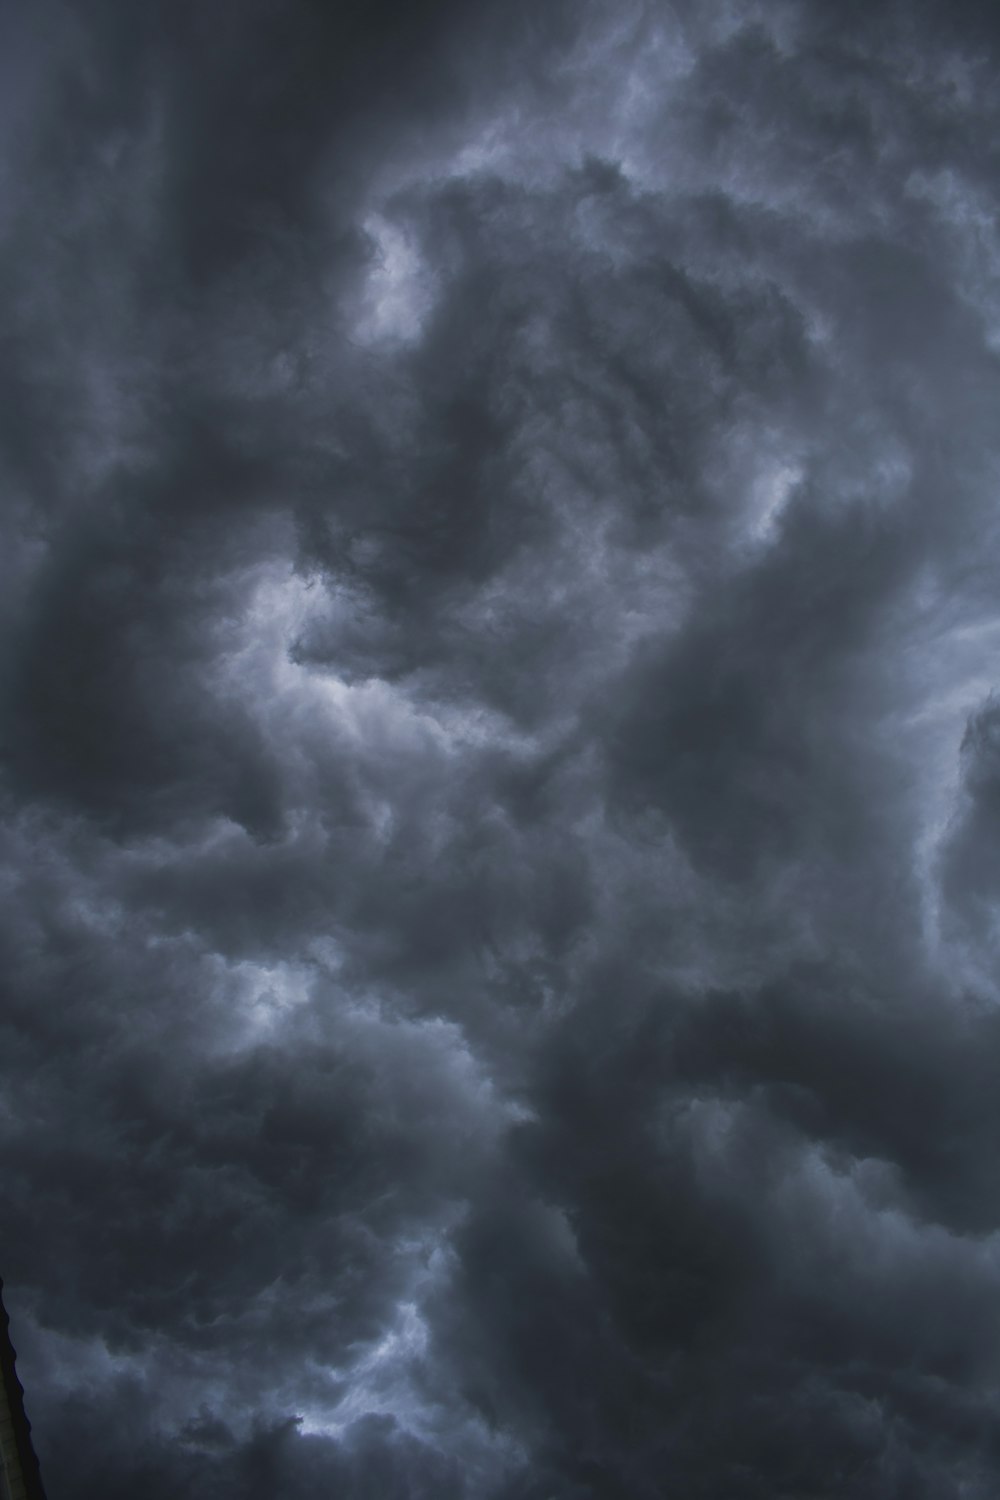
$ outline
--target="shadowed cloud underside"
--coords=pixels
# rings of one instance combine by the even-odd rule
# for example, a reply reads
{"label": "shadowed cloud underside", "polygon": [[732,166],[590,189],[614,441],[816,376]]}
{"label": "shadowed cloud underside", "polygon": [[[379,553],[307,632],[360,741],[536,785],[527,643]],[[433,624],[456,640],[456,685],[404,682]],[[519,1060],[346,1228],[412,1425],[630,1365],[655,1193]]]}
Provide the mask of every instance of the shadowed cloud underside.
{"label": "shadowed cloud underside", "polygon": [[365,1500],[992,1500],[1000,1488],[1000,987],[1000,511],[999,29],[990,6],[968,3],[380,4],[39,2],[0,15],[0,476],[5,522],[0,574],[2,873],[0,995],[0,1254],[38,1452],[52,1500]]}

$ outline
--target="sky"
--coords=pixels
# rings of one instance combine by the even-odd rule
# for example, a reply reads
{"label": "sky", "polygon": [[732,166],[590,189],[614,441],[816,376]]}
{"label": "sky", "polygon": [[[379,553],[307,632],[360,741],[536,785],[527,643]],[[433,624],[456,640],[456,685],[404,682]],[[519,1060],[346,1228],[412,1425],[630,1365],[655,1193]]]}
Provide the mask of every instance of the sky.
{"label": "sky", "polygon": [[0,935],[0,1271],[49,1500],[993,1500],[1000,1491],[1000,223],[1000,21],[986,0],[565,0],[324,4],[317,0],[6,0],[0,11]]}

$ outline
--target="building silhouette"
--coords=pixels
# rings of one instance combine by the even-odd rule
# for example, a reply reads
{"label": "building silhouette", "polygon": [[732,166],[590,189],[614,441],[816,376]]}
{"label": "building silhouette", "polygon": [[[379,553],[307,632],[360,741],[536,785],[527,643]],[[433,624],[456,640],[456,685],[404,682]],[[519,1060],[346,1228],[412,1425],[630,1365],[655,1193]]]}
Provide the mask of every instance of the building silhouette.
{"label": "building silhouette", "polygon": [[24,1412],[23,1391],[15,1370],[15,1351],[9,1336],[9,1322],[2,1298],[2,1281],[0,1281],[0,1500],[45,1500],[37,1459],[31,1442],[30,1425]]}

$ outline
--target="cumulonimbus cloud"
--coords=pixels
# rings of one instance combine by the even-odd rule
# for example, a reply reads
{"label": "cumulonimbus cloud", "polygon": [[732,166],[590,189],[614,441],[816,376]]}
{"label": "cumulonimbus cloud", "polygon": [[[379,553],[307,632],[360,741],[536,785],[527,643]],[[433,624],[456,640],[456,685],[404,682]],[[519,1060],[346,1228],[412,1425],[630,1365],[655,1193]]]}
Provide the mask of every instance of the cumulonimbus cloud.
{"label": "cumulonimbus cloud", "polygon": [[362,18],[322,5],[92,7],[86,17],[54,2],[4,21],[2,288],[4,989],[0,1020],[1,1256],[42,1467],[53,1495],[497,1497],[991,1496],[996,1490],[998,1207],[994,1178],[997,442],[996,25],[975,7],[798,5],[376,6]]}

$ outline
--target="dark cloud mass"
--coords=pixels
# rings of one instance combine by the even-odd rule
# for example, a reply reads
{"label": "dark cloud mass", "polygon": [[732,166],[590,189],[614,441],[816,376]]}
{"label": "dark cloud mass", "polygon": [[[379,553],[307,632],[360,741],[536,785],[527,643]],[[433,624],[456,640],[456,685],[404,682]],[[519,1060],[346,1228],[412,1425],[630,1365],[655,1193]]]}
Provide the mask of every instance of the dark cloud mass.
{"label": "dark cloud mass", "polygon": [[1000,218],[1000,31],[992,5],[744,0],[665,4],[217,3],[41,0],[1,12],[0,267],[1,694],[0,1257],[29,1411],[51,1500],[820,1500],[993,1500],[1000,1491],[1000,678]]}

